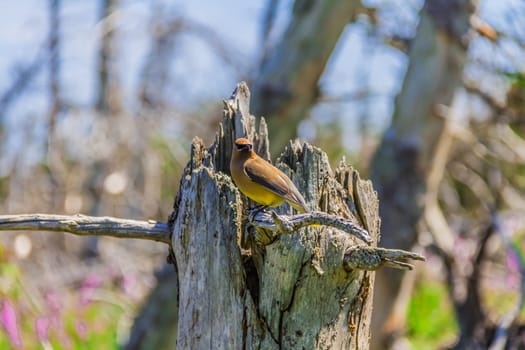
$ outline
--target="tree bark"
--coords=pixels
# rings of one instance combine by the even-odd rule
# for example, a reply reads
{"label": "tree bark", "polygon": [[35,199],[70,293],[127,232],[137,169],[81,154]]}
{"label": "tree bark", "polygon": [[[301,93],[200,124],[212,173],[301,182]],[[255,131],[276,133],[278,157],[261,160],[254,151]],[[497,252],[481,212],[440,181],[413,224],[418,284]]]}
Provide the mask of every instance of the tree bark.
{"label": "tree bark", "polygon": [[[253,242],[254,231],[247,228],[243,212],[248,202],[237,190],[228,175],[231,148],[235,138],[243,136],[252,140],[260,155],[268,155],[268,143],[264,119],[259,122],[259,133],[255,133],[255,118],[249,114],[249,93],[246,85],[241,83],[230,100],[226,102],[223,120],[214,144],[207,150],[198,138],[193,142],[190,162],[185,170],[170,222],[173,231],[172,244],[179,277],[179,308],[177,349],[248,349],[305,348],[364,349],[368,347],[373,281],[373,273],[344,267],[345,251],[362,244],[360,240],[334,228],[310,227],[298,230],[295,234],[281,236],[264,247]],[[310,145],[289,144],[276,165],[289,174],[309,202],[324,212],[349,218],[368,230],[374,241],[378,241],[379,231],[378,201],[370,183],[359,179],[357,172],[343,162],[332,172],[326,154]],[[281,213],[290,211],[288,206],[276,209]]]}
{"label": "tree bark", "polygon": [[[381,217],[383,221],[383,232],[381,245],[387,248],[409,249],[416,243],[419,223],[423,213],[425,203],[436,204],[435,200],[426,197],[435,193],[442,176],[452,141],[449,127],[450,115],[443,114],[444,106],[451,106],[456,89],[460,85],[466,54],[469,19],[473,9],[469,0],[428,0],[422,10],[420,22],[409,52],[409,64],[401,92],[397,97],[393,119],[390,127],[385,133],[381,144],[375,154],[371,168],[371,177],[378,191],[381,207]],[[404,305],[395,307],[395,296],[399,295],[404,275],[399,271],[379,271],[377,277],[377,291],[375,300],[373,349],[384,349],[386,337],[403,330],[407,298],[400,302]]]}

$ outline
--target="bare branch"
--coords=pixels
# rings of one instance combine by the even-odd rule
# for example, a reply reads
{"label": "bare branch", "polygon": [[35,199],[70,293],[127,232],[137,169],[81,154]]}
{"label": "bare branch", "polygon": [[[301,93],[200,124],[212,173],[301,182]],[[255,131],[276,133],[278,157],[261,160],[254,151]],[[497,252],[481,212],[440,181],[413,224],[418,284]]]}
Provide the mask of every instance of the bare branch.
{"label": "bare branch", "polygon": [[44,67],[48,59],[48,54],[47,47],[43,47],[33,60],[25,66],[19,69],[15,78],[8,88],[4,91],[0,97],[0,120],[5,116],[7,110],[15,100],[27,87]]}
{"label": "bare branch", "polygon": [[485,103],[491,108],[493,109],[495,115],[499,116],[500,115],[505,113],[506,107],[504,102],[499,101],[493,96],[481,90],[479,86],[477,86],[474,82],[463,79],[463,86],[468,92],[473,94],[479,97]]}
{"label": "bare branch", "polygon": [[195,21],[191,21],[186,18],[183,22],[182,29],[193,35],[194,35],[210,46],[214,51],[216,55],[238,72],[242,74],[247,71],[246,59],[243,53],[236,50],[227,42],[220,37],[215,31],[208,26]]}
{"label": "bare branch", "polygon": [[338,103],[353,102],[370,99],[380,97],[385,97],[380,94],[372,92],[368,89],[363,89],[350,92],[344,92],[338,96],[334,96],[322,95],[318,97],[318,103]]}
{"label": "bare branch", "polygon": [[256,210],[254,214],[250,215],[249,220],[253,227],[272,231],[278,234],[290,234],[304,227],[312,225],[319,225],[330,226],[347,232],[355,236],[368,244],[372,243],[372,239],[366,230],[359,227],[351,221],[344,218],[318,211],[290,216],[286,215],[278,215],[272,211],[271,213],[264,211]]}
{"label": "bare branch", "polygon": [[276,0],[268,0],[265,8],[262,21],[261,36],[261,47],[263,48],[262,57],[262,65],[269,54],[270,48],[270,34],[274,26],[277,15],[278,1]]}
{"label": "bare branch", "polygon": [[117,47],[116,42],[117,37],[116,28],[116,17],[112,16],[119,7],[119,0],[103,0],[102,3],[101,15],[102,35],[99,52],[98,65],[98,83],[97,110],[107,115],[112,115],[116,114],[122,110],[122,104],[120,90],[120,83],[116,71],[116,51]]}
{"label": "bare branch", "polygon": [[60,66],[60,36],[61,24],[59,14],[61,5],[60,0],[49,0],[49,21],[50,28],[48,41],[50,58],[49,75],[51,102],[51,106],[48,117],[48,139],[51,139],[51,135],[53,135],[55,127],[56,119],[60,109],[60,86],[59,82]]}
{"label": "bare branch", "polygon": [[[258,210],[253,210],[248,219],[250,224],[257,229],[255,240],[258,245],[267,245],[274,241],[277,236],[281,234],[291,234],[304,227],[313,225],[316,226],[321,225],[333,227],[349,233],[355,236],[369,244],[373,242],[368,232],[347,219],[333,215],[318,211],[290,216],[288,215],[279,215],[272,211],[270,212]],[[412,270],[414,266],[404,261],[408,259],[425,261],[425,258],[419,254],[396,249],[388,249],[376,247],[356,246],[345,251],[343,264],[344,268],[349,270],[356,269],[374,271],[383,267],[389,267],[404,270]]]}
{"label": "bare branch", "polygon": [[66,232],[81,236],[106,236],[122,238],[130,238],[150,240],[171,244],[170,233],[167,224],[151,220],[145,221],[114,218],[112,217],[94,217],[77,214],[72,216],[64,215],[32,214],[22,214],[20,215],[0,215],[0,231],[13,230],[54,231]]}

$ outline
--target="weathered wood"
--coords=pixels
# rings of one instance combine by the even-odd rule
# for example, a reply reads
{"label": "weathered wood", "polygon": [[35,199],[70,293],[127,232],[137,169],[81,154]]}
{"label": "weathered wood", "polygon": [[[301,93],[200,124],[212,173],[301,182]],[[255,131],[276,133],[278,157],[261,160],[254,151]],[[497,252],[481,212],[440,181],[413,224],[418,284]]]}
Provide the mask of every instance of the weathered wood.
{"label": "weathered wood", "polygon": [[205,149],[200,140],[195,140],[192,149],[192,159],[186,170],[182,180],[176,214],[173,218],[173,245],[179,277],[179,315],[177,348],[186,349],[232,349],[255,348],[251,342],[260,343],[265,336],[256,314],[255,306],[244,280],[244,270],[237,241],[240,234],[240,211],[236,204],[239,200],[239,195],[228,176],[216,172],[212,165],[203,165],[211,160],[209,152]]}
{"label": "weathered wood", "polygon": [[[259,310],[265,320],[272,335],[283,348],[331,348],[362,349],[368,347],[369,331],[369,324],[360,320],[369,318],[366,314],[371,312],[371,289],[373,285],[373,275],[367,272],[354,270],[349,272],[343,268],[342,263],[346,250],[362,243],[356,238],[336,229],[324,227],[309,227],[298,231],[295,235],[282,236],[278,241],[266,247],[261,268]],[[360,215],[356,205],[352,206],[354,210],[349,209],[347,201],[354,198],[356,189],[364,186],[366,182],[360,181],[355,182],[351,192],[347,193],[340,183],[336,180],[325,153],[310,145],[289,144],[277,165],[293,179],[311,208],[317,208],[327,213],[348,218],[361,225],[366,220]],[[337,173],[354,178],[355,171],[345,164],[341,164]],[[379,225],[371,225],[369,233],[375,243],[379,235]],[[278,209],[280,213],[290,211],[286,206]],[[379,222],[377,210],[374,219]]]}
{"label": "weathered wood", "polygon": [[[367,231],[358,226],[353,222],[347,219],[337,216],[318,211],[295,215],[291,216],[287,215],[277,215],[274,211],[270,212],[255,209],[255,215],[249,215],[249,223],[257,228],[266,231],[261,235],[265,238],[268,238],[267,242],[258,238],[257,244],[266,244],[271,243],[276,239],[278,235],[285,234],[292,234],[296,232],[300,229],[308,226],[317,225],[329,226],[341,230],[350,234],[369,244],[373,242]],[[271,233],[266,232],[271,230]],[[260,236],[258,231],[257,236]]]}
{"label": "weathered wood", "polygon": [[17,215],[0,215],[0,231],[5,230],[58,231],[56,232],[66,232],[81,236],[108,236],[122,238],[129,238],[151,240],[171,244],[170,234],[167,224],[151,220],[147,221],[124,219],[109,217],[96,217],[77,214],[77,215],[26,214],[19,214]]}
{"label": "weathered wood", "polygon": [[[242,82],[225,105],[225,112],[215,143],[207,150],[199,139],[192,144],[191,160],[185,170],[170,223],[173,230],[172,243],[179,276],[179,315],[177,348],[206,349],[302,349],[343,349],[367,349],[369,344],[373,273],[353,268],[345,259],[345,254],[363,243],[360,239],[334,228],[322,226],[301,228],[296,233],[282,236],[263,247],[252,240],[254,227],[246,224],[246,215],[242,211],[252,204],[239,193],[229,177],[229,159],[233,141],[237,136],[251,139],[260,155],[268,156],[268,142],[264,120],[259,123],[259,133],[255,131],[255,118],[249,114],[249,90]],[[276,165],[292,179],[311,207],[350,220],[368,231],[374,243],[379,239],[379,221],[377,197],[369,182],[361,180],[354,169],[342,162],[334,173],[330,167],[326,154],[313,146],[290,143]],[[291,213],[288,204],[275,209],[278,214]]]}

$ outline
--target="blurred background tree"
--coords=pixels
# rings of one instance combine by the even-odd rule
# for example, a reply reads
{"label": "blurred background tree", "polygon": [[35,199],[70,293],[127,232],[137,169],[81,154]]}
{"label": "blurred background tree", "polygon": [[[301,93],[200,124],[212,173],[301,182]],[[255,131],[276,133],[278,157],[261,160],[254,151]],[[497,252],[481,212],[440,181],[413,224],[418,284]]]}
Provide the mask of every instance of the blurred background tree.
{"label": "blurred background tree", "polygon": [[[39,212],[102,215],[167,220],[192,137],[199,136],[210,144],[220,117],[220,102],[242,78],[252,87],[253,112],[268,118],[273,160],[291,138],[298,137],[326,150],[335,165],[343,154],[372,178],[379,194],[383,221],[383,246],[424,250],[429,259],[415,274],[379,273],[376,279],[373,348],[498,348],[498,340],[509,338],[509,346],[523,346],[523,324],[525,201],[525,5],[522,1],[412,0],[326,1],[288,0],[205,2],[106,0],[83,2],[68,0],[25,0],[0,4],[0,160],[0,213]],[[60,346],[89,342],[89,347],[104,348],[128,343],[128,348],[162,348],[174,334],[177,320],[160,305],[174,299],[173,272],[152,273],[162,267],[166,252],[156,243],[94,239],[34,233],[8,233],[0,236],[0,320],[8,337],[0,337],[0,349],[23,342],[25,347]],[[12,311],[17,317],[17,329],[9,331],[4,317]],[[156,333],[143,331],[150,320],[164,326]]]}

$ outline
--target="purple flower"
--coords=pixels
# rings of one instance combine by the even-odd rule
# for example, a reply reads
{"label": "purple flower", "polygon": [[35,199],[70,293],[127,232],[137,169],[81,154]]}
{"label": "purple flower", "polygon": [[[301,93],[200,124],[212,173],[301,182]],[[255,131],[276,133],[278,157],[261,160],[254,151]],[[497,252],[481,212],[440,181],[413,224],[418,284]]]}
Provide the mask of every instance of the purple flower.
{"label": "purple flower", "polygon": [[50,321],[49,317],[43,316],[36,318],[35,323],[35,330],[37,337],[39,341],[44,342],[48,341],[49,330],[51,321]]}
{"label": "purple flower", "polygon": [[81,339],[83,339],[87,338],[88,332],[88,327],[85,321],[81,320],[76,320],[75,324],[75,328],[76,332]]}
{"label": "purple flower", "polygon": [[17,348],[22,348],[22,342],[20,336],[16,314],[14,307],[8,299],[3,299],[1,303],[0,310],[0,322],[3,326],[8,337],[12,345]]}
{"label": "purple flower", "polygon": [[95,274],[91,273],[86,276],[83,281],[82,284],[81,288],[90,288],[94,289],[99,288],[102,284],[103,283],[100,277],[99,277]]}
{"label": "purple flower", "polygon": [[91,301],[94,291],[102,285],[102,281],[97,275],[93,274],[89,274],[83,281],[80,290],[80,304],[85,305]]}
{"label": "purple flower", "polygon": [[63,307],[62,297],[57,293],[52,291],[50,291],[45,294],[45,300],[47,305],[52,312],[59,312]]}
{"label": "purple flower", "polygon": [[140,299],[141,295],[140,294],[140,289],[138,285],[137,281],[134,275],[130,273],[128,273],[123,275],[121,280],[120,283],[120,287],[123,293],[131,298],[136,300]]}

